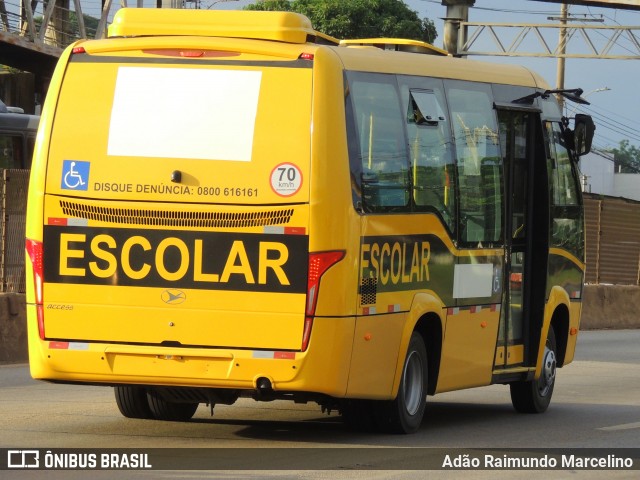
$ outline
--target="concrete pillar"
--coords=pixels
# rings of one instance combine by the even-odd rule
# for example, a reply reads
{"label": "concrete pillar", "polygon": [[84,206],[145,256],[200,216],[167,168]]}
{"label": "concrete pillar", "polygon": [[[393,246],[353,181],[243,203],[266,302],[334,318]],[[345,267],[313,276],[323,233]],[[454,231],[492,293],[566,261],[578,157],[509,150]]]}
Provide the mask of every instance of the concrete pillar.
{"label": "concrete pillar", "polygon": [[457,55],[458,51],[458,45],[462,42],[466,41],[467,34],[466,29],[460,32],[460,22],[468,21],[468,14],[469,8],[475,4],[475,0],[442,0],[442,5],[446,6],[447,10],[444,27],[443,44],[443,48],[453,55]]}
{"label": "concrete pillar", "polygon": [[184,1],[182,0],[157,0],[157,8],[183,8],[184,6]]}

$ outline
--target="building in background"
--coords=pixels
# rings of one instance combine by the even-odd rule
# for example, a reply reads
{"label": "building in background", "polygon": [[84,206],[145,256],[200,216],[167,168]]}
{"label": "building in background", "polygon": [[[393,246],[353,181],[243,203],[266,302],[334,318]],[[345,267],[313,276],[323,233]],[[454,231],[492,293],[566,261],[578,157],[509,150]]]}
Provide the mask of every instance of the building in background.
{"label": "building in background", "polygon": [[597,150],[593,150],[592,152],[580,158],[581,183],[583,192],[603,195],[640,201],[640,174],[622,173],[617,173],[613,153]]}

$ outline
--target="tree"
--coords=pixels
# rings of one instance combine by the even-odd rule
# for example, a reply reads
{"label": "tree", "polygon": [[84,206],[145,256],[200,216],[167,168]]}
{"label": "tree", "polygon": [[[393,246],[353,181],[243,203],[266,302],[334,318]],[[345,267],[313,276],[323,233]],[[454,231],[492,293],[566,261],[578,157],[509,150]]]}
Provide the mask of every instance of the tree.
{"label": "tree", "polygon": [[636,146],[630,145],[628,140],[624,140],[620,142],[620,148],[611,149],[614,154],[614,162],[618,173],[640,173],[640,150]]}
{"label": "tree", "polygon": [[248,5],[243,8],[246,10],[274,11],[292,11],[291,4],[290,0],[265,0],[261,1],[256,2],[258,3]]}
{"label": "tree", "polygon": [[401,0],[265,0],[260,2],[246,6],[246,10],[291,11],[303,14],[310,19],[315,29],[324,33],[340,39],[346,39],[387,37],[412,39],[433,43],[437,35],[436,29],[433,21],[427,18],[422,19]]}

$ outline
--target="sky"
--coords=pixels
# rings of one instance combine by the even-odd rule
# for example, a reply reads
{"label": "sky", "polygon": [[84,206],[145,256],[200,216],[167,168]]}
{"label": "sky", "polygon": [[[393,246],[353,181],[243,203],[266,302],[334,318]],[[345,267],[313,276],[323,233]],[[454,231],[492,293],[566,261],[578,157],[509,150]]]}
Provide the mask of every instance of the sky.
{"label": "sky", "polygon": [[[565,113],[571,116],[576,113],[587,113],[593,116],[597,126],[594,146],[601,149],[618,148],[621,140],[629,140],[630,144],[640,147],[640,95],[637,89],[640,72],[640,11],[578,6],[569,6],[569,14],[589,19],[602,19],[603,23],[570,22],[576,24],[614,26],[634,26],[638,28],[635,32],[638,45],[634,46],[627,37],[619,39],[612,52],[619,55],[637,54],[639,59],[629,60],[580,59],[567,59],[565,70],[565,88],[583,88],[585,98],[592,104],[585,107],[569,104]],[[529,0],[476,0],[469,13],[469,22],[526,23],[559,23],[547,18],[560,16],[560,4]],[[470,56],[471,59],[525,65],[540,74],[552,88],[556,86],[557,59],[553,58]],[[441,0],[403,0],[406,4],[422,18],[427,17],[434,21],[438,34],[435,45],[443,47],[443,17],[447,14]],[[256,0],[186,0],[187,9],[198,5],[204,9],[240,9]],[[100,0],[81,0],[84,13],[100,15]],[[558,44],[558,29],[544,29],[545,40],[552,49]],[[578,53],[586,50],[586,45],[580,38],[570,41],[568,53]],[[514,34],[502,29],[499,34],[501,41],[509,45]],[[600,49],[609,37],[592,33],[592,39]],[[533,33],[523,45],[540,49]],[[486,51],[493,51],[497,47],[492,43],[480,43],[476,46]],[[154,7],[156,0],[142,0],[145,6]],[[118,2],[113,2],[111,15],[119,8]],[[135,5],[137,0],[129,0],[129,5]]]}
{"label": "sky", "polygon": [[[578,107],[568,103],[567,112],[570,116],[576,113],[587,113],[593,116],[597,126],[594,142],[596,148],[604,149],[618,147],[621,140],[628,139],[631,145],[640,146],[640,94],[637,90],[640,76],[640,58],[635,60],[567,59],[565,69],[565,88],[582,88],[590,106]],[[477,0],[469,13],[469,22],[526,23],[558,23],[546,18],[560,16],[560,4],[528,0]],[[569,13],[584,18],[603,18],[603,23],[572,22],[571,24],[640,26],[640,11],[576,6],[569,6]],[[538,73],[554,88],[556,83],[557,60],[552,58],[469,56],[476,60],[492,61],[525,65]],[[446,7],[441,5],[441,0],[404,0],[406,4],[422,18],[427,17],[434,21],[439,35],[434,44],[442,48],[444,23],[442,19],[446,14]],[[202,0],[202,5],[215,9],[238,9],[254,1],[249,0],[228,1]],[[624,38],[619,40],[613,52],[617,54],[636,54],[640,56],[639,48],[632,46],[629,39]],[[545,39],[552,49],[558,42],[558,30],[545,30]],[[569,44],[569,54],[585,50],[585,43],[578,38]],[[513,34],[501,29],[500,40],[510,45]],[[478,43],[485,51],[496,50],[493,43]],[[599,37],[596,33],[592,38],[596,43]],[[636,35],[640,36],[640,31],[635,31]]]}

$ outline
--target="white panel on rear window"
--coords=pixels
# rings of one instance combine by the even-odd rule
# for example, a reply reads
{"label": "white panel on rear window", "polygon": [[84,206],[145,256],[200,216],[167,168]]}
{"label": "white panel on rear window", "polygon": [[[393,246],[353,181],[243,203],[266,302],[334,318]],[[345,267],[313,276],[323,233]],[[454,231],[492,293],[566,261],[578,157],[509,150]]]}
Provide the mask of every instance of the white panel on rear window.
{"label": "white panel on rear window", "polygon": [[203,69],[120,67],[117,75],[108,142],[108,155],[120,156],[201,159],[208,160],[250,161],[251,157],[261,78],[261,72]]}

